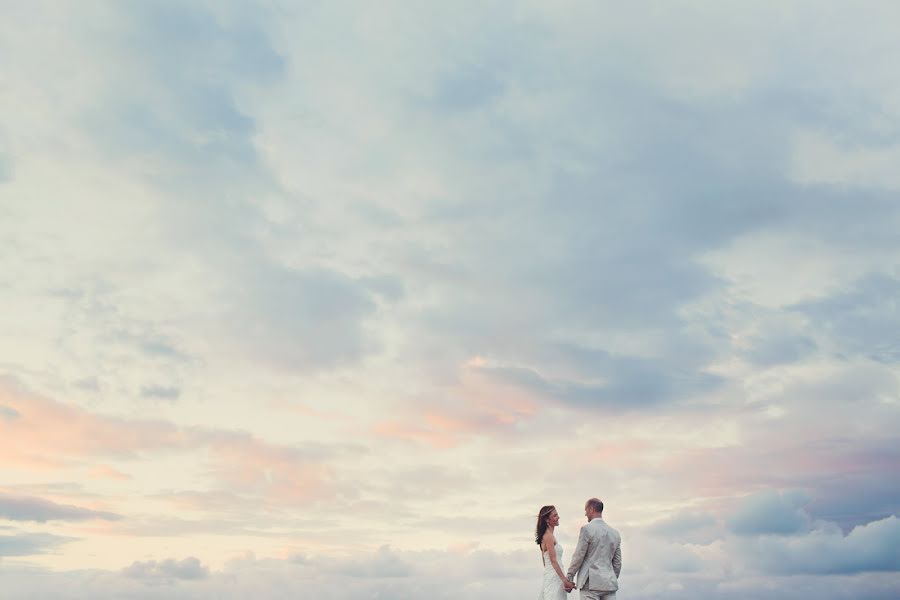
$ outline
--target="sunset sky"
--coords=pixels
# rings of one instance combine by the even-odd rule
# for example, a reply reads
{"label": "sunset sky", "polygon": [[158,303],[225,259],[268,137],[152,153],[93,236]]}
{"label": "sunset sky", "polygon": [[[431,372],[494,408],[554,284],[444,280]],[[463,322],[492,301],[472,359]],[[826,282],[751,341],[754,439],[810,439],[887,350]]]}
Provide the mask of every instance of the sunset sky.
{"label": "sunset sky", "polygon": [[5,598],[512,600],[537,598],[543,566],[533,539],[536,513],[544,503],[558,507],[565,566],[577,540],[585,498],[599,496],[624,541],[619,599],[895,599],[900,587],[900,6],[895,2],[581,2],[106,1],[66,2],[8,0],[0,24],[0,594]]}

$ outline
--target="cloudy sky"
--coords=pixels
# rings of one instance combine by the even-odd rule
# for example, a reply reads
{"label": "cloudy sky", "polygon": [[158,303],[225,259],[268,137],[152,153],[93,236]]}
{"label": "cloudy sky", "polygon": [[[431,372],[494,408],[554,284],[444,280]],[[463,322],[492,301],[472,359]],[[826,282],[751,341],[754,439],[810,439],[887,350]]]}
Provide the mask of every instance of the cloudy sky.
{"label": "cloudy sky", "polygon": [[532,535],[538,507],[555,503],[563,520],[557,536],[570,556],[589,496],[606,501],[606,518],[624,537],[620,598],[828,598],[895,598],[900,584],[900,143],[900,9],[895,2],[344,2],[340,1],[48,2],[4,1],[0,33],[0,574],[7,598],[255,598],[512,600],[537,596],[542,566]]}

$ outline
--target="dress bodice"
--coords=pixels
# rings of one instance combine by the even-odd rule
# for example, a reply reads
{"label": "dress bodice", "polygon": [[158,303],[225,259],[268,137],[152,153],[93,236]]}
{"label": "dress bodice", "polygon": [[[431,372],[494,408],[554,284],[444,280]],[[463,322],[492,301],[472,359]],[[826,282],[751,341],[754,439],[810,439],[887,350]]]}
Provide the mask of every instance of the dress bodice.
{"label": "dress bodice", "polygon": [[[567,594],[559,577],[550,560],[549,551],[545,550],[542,554],[543,555],[544,567],[542,579],[542,585],[539,600],[567,600]],[[556,553],[557,562],[562,566],[562,558],[563,550],[559,543],[555,543],[553,549]]]}

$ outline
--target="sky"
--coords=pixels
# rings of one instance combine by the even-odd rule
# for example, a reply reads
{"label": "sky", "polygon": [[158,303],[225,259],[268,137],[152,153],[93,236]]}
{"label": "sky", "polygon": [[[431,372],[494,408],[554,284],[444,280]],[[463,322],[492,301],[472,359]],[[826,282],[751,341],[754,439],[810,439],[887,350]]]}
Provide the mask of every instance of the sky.
{"label": "sky", "polygon": [[871,598],[896,598],[900,583],[900,264],[900,8],[895,2],[555,2],[133,1],[50,2],[9,0],[0,23],[0,569],[4,598],[508,600],[537,596],[543,567],[533,536],[538,508],[553,503],[562,517],[557,533],[567,566],[590,496],[605,501],[604,519],[623,535],[619,599]]}

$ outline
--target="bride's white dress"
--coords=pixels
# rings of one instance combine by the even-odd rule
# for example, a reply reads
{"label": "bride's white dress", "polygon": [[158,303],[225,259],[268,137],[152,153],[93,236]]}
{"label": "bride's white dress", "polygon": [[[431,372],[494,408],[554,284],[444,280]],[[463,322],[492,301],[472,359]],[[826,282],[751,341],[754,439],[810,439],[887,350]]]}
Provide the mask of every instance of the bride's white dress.
{"label": "bride's white dress", "polygon": [[[538,600],[562,600],[567,599],[568,595],[566,593],[562,582],[552,565],[548,551],[543,552],[544,565],[543,578],[541,592]],[[556,543],[554,548],[556,552],[557,561],[562,568],[562,557],[563,551],[560,545]]]}

